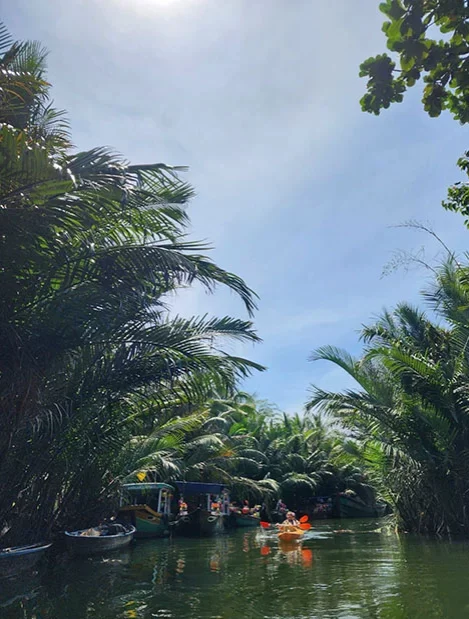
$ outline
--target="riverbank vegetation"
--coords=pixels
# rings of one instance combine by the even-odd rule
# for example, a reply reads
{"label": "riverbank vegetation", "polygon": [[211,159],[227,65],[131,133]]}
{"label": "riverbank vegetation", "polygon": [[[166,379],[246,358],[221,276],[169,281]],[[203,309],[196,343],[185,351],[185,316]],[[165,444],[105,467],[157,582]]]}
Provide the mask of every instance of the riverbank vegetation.
{"label": "riverbank vegetation", "polygon": [[[149,414],[147,401],[143,403],[144,413],[140,418],[140,423],[146,419],[146,427],[142,426],[140,435],[134,432],[125,443],[116,442],[117,451],[111,452],[106,445],[102,457],[102,470],[94,473],[103,488],[105,483],[105,473],[112,482],[104,502],[99,507],[93,494],[95,517],[106,516],[117,499],[120,482],[186,480],[224,483],[230,488],[232,497],[239,501],[246,499],[273,507],[278,497],[282,497],[291,508],[305,509],[312,496],[330,496],[348,490],[354,492],[366,502],[375,501],[375,493],[362,469],[358,466],[354,451],[345,449],[348,439],[340,432],[325,425],[320,416],[287,416],[266,403],[240,391],[230,397],[214,396],[196,411],[186,414],[171,408],[165,413],[158,408]],[[93,512],[93,503],[86,509],[80,510],[87,521]],[[83,488],[83,495],[89,494],[87,488]]]}
{"label": "riverbank vegetation", "polygon": [[469,533],[469,471],[468,467],[469,441],[469,356],[467,350],[469,334],[469,268],[451,260],[439,269],[432,287],[426,290],[424,298],[433,318],[416,308],[403,304],[381,316],[376,323],[363,328],[364,354],[357,360],[343,351],[328,347],[317,350],[313,358],[330,361],[343,369],[357,382],[357,388],[343,393],[332,393],[316,388],[308,406],[325,410],[348,428],[372,480],[386,499],[394,506],[401,527],[407,530],[436,534],[449,533]]}

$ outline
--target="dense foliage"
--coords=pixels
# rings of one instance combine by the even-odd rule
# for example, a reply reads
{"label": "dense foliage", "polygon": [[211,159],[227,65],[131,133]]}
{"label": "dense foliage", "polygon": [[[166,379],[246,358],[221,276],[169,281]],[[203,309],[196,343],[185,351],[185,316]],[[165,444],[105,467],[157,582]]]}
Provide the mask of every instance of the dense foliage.
{"label": "dense foliage", "polygon": [[436,323],[420,311],[407,305],[400,305],[392,312],[385,312],[377,323],[363,330],[365,349],[361,359],[355,359],[342,351],[332,348],[324,348],[317,351],[313,358],[329,360],[345,370],[358,384],[356,389],[340,393],[332,393],[315,388],[309,406],[324,409],[348,427],[352,437],[357,443],[356,454],[360,456],[384,496],[394,505],[402,527],[408,530],[435,534],[450,533],[469,534],[469,351],[469,267],[451,261],[439,270],[433,286],[424,293],[424,298],[441,322]]}
{"label": "dense foliage", "polygon": [[[203,409],[182,420],[170,421],[162,427],[156,427],[151,435],[142,435],[139,440],[133,439],[118,467],[131,464],[126,477],[127,481],[136,481],[138,475],[144,472],[148,480],[169,481],[181,478],[197,481],[218,481],[228,483],[235,499],[270,502],[280,496],[292,508],[304,507],[312,497],[331,495],[348,490],[354,491],[366,501],[374,501],[374,492],[362,471],[356,464],[357,459],[352,449],[345,449],[349,441],[337,430],[324,423],[320,416],[287,416],[266,403],[244,393],[238,393],[232,398],[213,397]],[[173,428],[178,434],[178,438],[174,437]]]}
{"label": "dense foliage", "polygon": [[424,82],[423,103],[425,111],[432,117],[438,116],[447,108],[460,123],[469,122],[469,6],[465,0],[386,0],[380,4],[380,10],[387,16],[383,26],[388,49],[397,56],[399,64],[387,53],[370,58],[363,62],[360,68],[360,76],[368,78],[367,92],[361,100],[362,110],[376,114],[393,103],[402,101],[407,88],[414,86],[422,78]]}
{"label": "dense foliage", "polygon": [[[469,495],[467,459],[469,444],[468,390],[469,360],[467,352],[468,332],[469,268],[450,255],[447,263],[435,271],[434,286],[423,295],[431,310],[432,320],[422,312],[405,304],[385,313],[375,325],[363,329],[364,352],[362,358],[356,359],[335,348],[323,348],[313,355],[313,359],[326,359],[340,366],[358,382],[358,389],[340,393],[328,393],[315,387],[309,406],[324,409],[347,426],[355,445],[355,454],[363,462],[380,491],[394,506],[402,527],[408,530],[432,533],[469,533],[467,512]],[[363,110],[377,114],[392,103],[402,101],[406,90],[422,78],[424,82],[423,101],[425,111],[431,116],[437,116],[447,108],[461,124],[469,121],[468,97],[469,93],[469,6],[464,0],[387,0],[379,5],[387,20],[383,26],[388,48],[399,59],[400,69],[387,53],[367,60],[361,66],[359,75],[368,77],[367,92],[361,100]],[[469,227],[469,190],[467,182],[459,182],[450,187],[444,208],[461,213]],[[468,153],[457,162],[464,175],[469,172]],[[443,37],[437,41],[438,31]]]}

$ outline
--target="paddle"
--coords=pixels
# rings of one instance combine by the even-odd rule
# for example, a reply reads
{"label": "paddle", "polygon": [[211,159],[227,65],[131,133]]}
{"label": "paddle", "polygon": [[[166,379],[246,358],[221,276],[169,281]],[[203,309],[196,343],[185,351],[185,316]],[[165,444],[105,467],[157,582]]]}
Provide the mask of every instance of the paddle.
{"label": "paddle", "polygon": [[[308,518],[308,516],[303,516],[300,520],[299,528],[303,530],[308,530],[312,528],[311,524],[307,523],[306,521]],[[260,521],[260,524],[262,528],[267,529],[272,527],[271,523]]]}
{"label": "paddle", "polygon": [[308,515],[305,515],[301,517],[299,521],[301,523],[305,523],[307,522],[309,518]]}

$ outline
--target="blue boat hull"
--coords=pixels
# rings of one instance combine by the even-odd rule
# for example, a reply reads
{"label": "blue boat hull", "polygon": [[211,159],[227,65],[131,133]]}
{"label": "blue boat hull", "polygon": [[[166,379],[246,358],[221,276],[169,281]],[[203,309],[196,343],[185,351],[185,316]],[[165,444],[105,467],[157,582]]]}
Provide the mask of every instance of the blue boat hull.
{"label": "blue boat hull", "polygon": [[52,544],[39,543],[35,545],[14,547],[6,549],[0,550],[0,578],[8,578],[13,577],[23,572],[31,570],[43,556],[47,550]]}
{"label": "blue boat hull", "polygon": [[260,518],[254,516],[248,515],[237,514],[235,517],[235,521],[236,527],[242,527],[240,528],[251,527],[259,527],[260,523]]}

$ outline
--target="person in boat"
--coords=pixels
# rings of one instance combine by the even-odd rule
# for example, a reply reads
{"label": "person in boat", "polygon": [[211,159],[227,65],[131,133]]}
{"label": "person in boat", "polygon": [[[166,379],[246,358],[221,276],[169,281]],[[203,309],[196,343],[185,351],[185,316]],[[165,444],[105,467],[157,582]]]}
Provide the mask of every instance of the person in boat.
{"label": "person in boat", "polygon": [[188,514],[188,506],[186,502],[185,502],[183,498],[182,497],[179,501],[179,515],[184,516]]}
{"label": "person in boat", "polygon": [[287,513],[286,520],[279,526],[286,526],[299,527],[300,523],[296,518],[295,512],[289,511]]}
{"label": "person in boat", "polygon": [[250,513],[249,501],[245,500],[241,512],[242,510],[242,514],[246,515]]}
{"label": "person in boat", "polygon": [[229,495],[227,491],[223,489],[221,504],[222,508],[222,512],[226,515],[229,514],[230,510],[230,504]]}
{"label": "person in boat", "polygon": [[286,505],[281,498],[280,498],[277,503],[276,507],[276,511],[279,516],[281,517],[287,514],[288,510]]}

